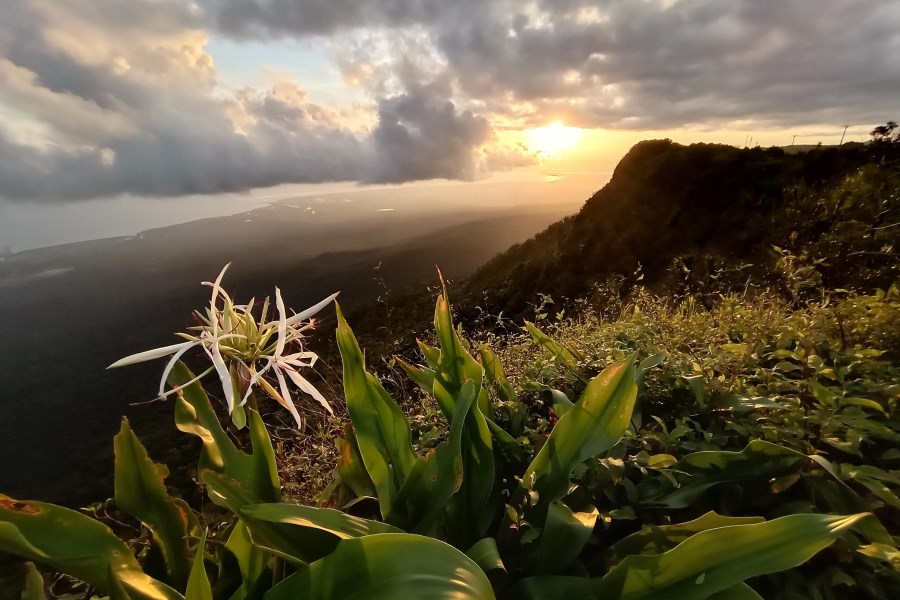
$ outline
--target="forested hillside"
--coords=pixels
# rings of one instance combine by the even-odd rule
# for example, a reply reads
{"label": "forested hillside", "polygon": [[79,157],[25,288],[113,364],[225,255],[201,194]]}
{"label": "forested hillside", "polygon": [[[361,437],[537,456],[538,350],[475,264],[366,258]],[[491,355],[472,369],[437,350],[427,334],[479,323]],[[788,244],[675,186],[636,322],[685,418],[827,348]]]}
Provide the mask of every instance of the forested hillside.
{"label": "forested hillside", "polygon": [[697,144],[685,147],[667,140],[638,143],[620,162],[610,182],[587,201],[578,214],[554,224],[540,234],[494,258],[471,278],[466,288],[469,301],[483,309],[512,316],[525,314],[540,292],[559,299],[574,299],[589,293],[593,286],[619,277],[622,284],[638,282],[660,291],[679,292],[746,286],[786,285],[785,294],[800,292],[805,282],[784,283],[785,270],[797,270],[815,264],[821,279],[811,283],[832,286],[886,286],[897,276],[896,255],[900,216],[898,144],[884,141],[790,154],[780,149],[740,149],[723,145]]}

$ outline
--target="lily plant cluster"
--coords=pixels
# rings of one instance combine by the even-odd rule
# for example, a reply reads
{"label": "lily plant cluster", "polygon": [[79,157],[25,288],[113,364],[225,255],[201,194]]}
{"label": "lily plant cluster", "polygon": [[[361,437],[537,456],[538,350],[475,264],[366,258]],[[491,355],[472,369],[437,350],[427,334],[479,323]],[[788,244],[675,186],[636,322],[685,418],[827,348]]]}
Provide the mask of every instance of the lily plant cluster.
{"label": "lily plant cluster", "polygon": [[[245,420],[243,408],[257,387],[261,388],[291,413],[299,428],[303,428],[303,420],[294,402],[288,380],[299,390],[315,399],[330,415],[334,412],[325,397],[299,371],[314,367],[319,356],[304,348],[305,333],[315,327],[315,315],[336,299],[336,292],[311,307],[289,316],[279,288],[275,288],[275,318],[268,321],[271,305],[268,297],[264,300],[258,319],[253,313],[255,298],[245,304],[236,304],[220,285],[230,263],[223,268],[214,282],[202,282],[212,288],[209,305],[202,314],[199,310],[194,313],[200,324],[190,328],[188,333],[176,333],[186,341],[126,356],[108,367],[114,368],[170,356],[161,377],[158,393],[160,400],[176,393],[182,386],[166,390],[166,382],[172,370],[184,354],[193,348],[201,348],[211,362],[211,366],[193,379],[188,385],[214,372],[219,378],[228,411],[237,426],[242,427]],[[266,379],[273,375],[275,385]]]}

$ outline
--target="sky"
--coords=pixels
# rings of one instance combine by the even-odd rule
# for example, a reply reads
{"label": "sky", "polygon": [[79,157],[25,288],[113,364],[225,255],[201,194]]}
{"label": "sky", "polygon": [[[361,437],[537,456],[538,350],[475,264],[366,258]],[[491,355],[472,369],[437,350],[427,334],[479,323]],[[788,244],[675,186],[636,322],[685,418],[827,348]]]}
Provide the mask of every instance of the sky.
{"label": "sky", "polygon": [[0,213],[63,205],[76,212],[79,204],[114,198],[119,204],[153,197],[186,203],[286,185],[343,182],[364,185],[400,184],[429,180],[474,181],[521,170],[606,171],[638,140],[651,138],[761,145],[838,143],[847,124],[846,140],[865,140],[873,126],[900,117],[900,2],[889,0],[85,0],[4,0],[0,22]]}

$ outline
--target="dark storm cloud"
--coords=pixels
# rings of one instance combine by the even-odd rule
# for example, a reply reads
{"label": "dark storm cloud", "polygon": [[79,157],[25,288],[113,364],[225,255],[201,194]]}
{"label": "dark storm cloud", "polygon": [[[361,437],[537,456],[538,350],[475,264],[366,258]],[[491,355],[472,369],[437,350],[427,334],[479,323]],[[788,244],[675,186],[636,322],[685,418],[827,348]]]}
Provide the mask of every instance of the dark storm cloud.
{"label": "dark storm cloud", "polygon": [[[91,1],[32,0],[28,6],[18,3],[0,24],[0,107],[11,107],[24,123],[9,119],[0,129],[0,196],[13,200],[47,201],[88,198],[123,193],[158,196],[230,192],[281,184],[338,181],[381,183],[433,178],[469,179],[488,161],[482,148],[494,135],[487,120],[452,104],[447,83],[413,81],[409,89],[386,90],[373,100],[378,118],[372,130],[350,130],[333,110],[310,102],[298,84],[282,80],[266,90],[247,88],[228,95],[217,89],[215,67],[203,48],[206,40],[195,15],[179,0]],[[38,139],[27,139],[36,130]]]}
{"label": "dark storm cloud", "polygon": [[417,26],[424,29],[443,56],[449,70],[470,97],[500,112],[537,122],[559,115],[581,125],[641,129],[674,127],[744,120],[775,126],[842,121],[877,122],[892,116],[900,81],[900,3],[877,0],[535,0],[489,0],[460,3],[435,0],[379,0],[368,2],[333,0],[218,0],[203,3],[206,16],[227,32],[245,35],[326,35],[366,28]]}
{"label": "dark storm cloud", "polygon": [[320,124],[313,117],[318,109],[294,106],[267,95],[243,106],[255,119],[247,131],[238,133],[218,112],[169,114],[143,124],[139,133],[108,141],[103,148],[66,149],[52,146],[41,148],[15,142],[0,132],[0,194],[10,199],[46,201],[87,198],[123,193],[158,196],[232,192],[287,183],[311,183],[354,180],[366,183],[392,183],[435,178],[469,179],[475,176],[479,167],[480,147],[490,139],[491,130],[486,120],[469,112],[462,112],[445,99],[425,89],[381,100],[378,125],[370,134],[360,135],[331,123]]}

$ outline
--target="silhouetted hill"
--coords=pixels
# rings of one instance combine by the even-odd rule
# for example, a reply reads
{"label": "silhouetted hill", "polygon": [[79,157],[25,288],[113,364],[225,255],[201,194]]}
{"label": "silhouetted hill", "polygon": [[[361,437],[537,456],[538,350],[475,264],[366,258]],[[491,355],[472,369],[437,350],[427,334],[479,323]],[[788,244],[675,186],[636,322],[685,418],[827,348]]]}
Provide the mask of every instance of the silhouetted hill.
{"label": "silhouetted hill", "polygon": [[[735,267],[748,262],[753,267],[738,274],[744,280],[753,275],[758,283],[770,276],[779,257],[772,245],[790,247],[799,254],[815,246],[831,260],[821,266],[833,285],[850,285],[856,275],[872,285],[888,284],[897,271],[872,264],[887,235],[896,236],[898,231],[879,232],[878,227],[897,207],[897,149],[854,144],[790,154],[781,149],[739,149],[731,146],[704,144],[684,146],[666,140],[640,142],[622,159],[609,183],[587,201],[581,211],[550,226],[543,232],[492,259],[472,276],[466,287],[466,299],[491,312],[514,316],[523,314],[541,292],[558,299],[583,297],[594,285],[616,275],[654,287],[668,288],[683,281],[686,271],[703,278],[717,264]],[[851,222],[861,226],[859,234],[846,233],[847,239],[823,240]],[[852,201],[835,197],[841,194],[851,194]],[[857,191],[842,188],[857,186]]]}

